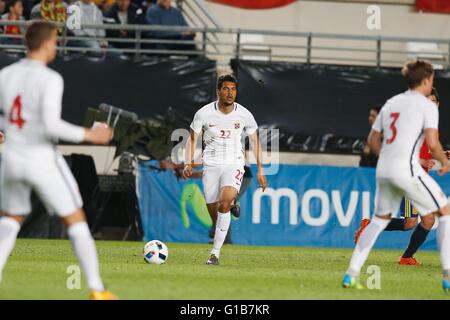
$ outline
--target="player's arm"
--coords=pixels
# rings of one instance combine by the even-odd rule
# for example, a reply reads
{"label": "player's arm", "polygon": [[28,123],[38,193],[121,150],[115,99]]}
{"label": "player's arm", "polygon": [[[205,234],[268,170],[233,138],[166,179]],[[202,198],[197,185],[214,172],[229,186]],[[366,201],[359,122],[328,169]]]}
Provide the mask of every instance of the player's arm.
{"label": "player's arm", "polygon": [[253,151],[253,153],[256,159],[258,169],[257,178],[259,186],[262,187],[263,191],[266,189],[267,185],[267,180],[265,175],[264,172],[262,164],[262,149],[259,137],[258,132],[256,129],[255,132],[249,135],[249,139],[250,145]]}
{"label": "player's arm", "polygon": [[429,148],[433,158],[440,162],[442,166],[439,172],[440,175],[444,175],[449,171],[450,167],[447,157],[439,140],[438,126],[439,120],[439,115],[438,110],[436,106],[430,102],[429,108],[425,108],[424,118],[425,140]]}
{"label": "player's arm", "polygon": [[4,142],[5,138],[5,136],[3,132],[4,128],[4,120],[5,122],[4,116],[3,105],[2,101],[3,101],[1,90],[0,92],[0,144]]}
{"label": "player's arm", "polygon": [[442,175],[448,172],[450,168],[448,158],[439,140],[438,130],[433,128],[426,128],[425,131],[425,136],[426,142],[429,148],[434,159],[438,160],[442,166],[439,172]]}
{"label": "player's arm", "polygon": [[379,156],[380,152],[381,152],[383,136],[382,129],[382,113],[385,111],[382,109],[376,119],[372,127],[372,129],[367,139],[367,144],[371,151],[378,156]]}
{"label": "player's arm", "polygon": [[372,152],[378,156],[380,155],[382,144],[382,133],[373,129],[372,129],[368,137],[368,145]]}
{"label": "player's arm", "polygon": [[197,143],[198,137],[198,133],[196,133],[191,127],[190,131],[190,135],[186,146],[186,156],[185,165],[182,176],[185,180],[186,179],[192,176],[193,172],[192,170],[194,166],[195,147]]}
{"label": "player's arm", "polygon": [[55,76],[50,78],[47,82],[43,84],[42,109],[42,118],[45,129],[47,133],[51,138],[56,140],[60,139],[65,141],[77,143],[83,142],[87,142],[95,144],[105,144],[109,143],[112,137],[112,130],[107,126],[100,126],[93,129],[89,129],[71,124],[61,119],[62,100],[63,92],[63,79],[59,76]]}

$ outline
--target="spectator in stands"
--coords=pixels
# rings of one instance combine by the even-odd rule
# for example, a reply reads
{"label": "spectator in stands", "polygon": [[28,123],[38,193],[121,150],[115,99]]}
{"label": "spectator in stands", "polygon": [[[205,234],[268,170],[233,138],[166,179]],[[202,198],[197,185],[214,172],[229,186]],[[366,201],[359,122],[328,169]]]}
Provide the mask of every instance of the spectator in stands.
{"label": "spectator in stands", "polygon": [[[103,15],[100,9],[95,5],[94,0],[79,0],[74,3],[74,5],[79,6],[81,11],[81,29],[77,29],[73,30],[74,36],[93,37],[104,38],[106,34],[104,29],[92,28],[83,28],[83,24],[90,24],[103,25]],[[74,45],[95,49],[94,52],[99,52],[103,48],[107,47],[108,45],[107,41],[101,40],[91,40],[87,39],[82,41],[76,41]]]}
{"label": "spectator in stands", "polygon": [[157,3],[157,0],[132,0],[132,3],[136,5],[142,9],[146,12],[149,7]]}
{"label": "spectator in stands", "polygon": [[31,12],[33,8],[36,4],[40,2],[40,0],[23,0],[23,6],[24,8],[23,15],[26,21],[30,19]]}
{"label": "spectator in stands", "polygon": [[[157,3],[153,5],[148,9],[146,17],[147,23],[151,25],[176,26],[188,26],[188,25],[180,10],[172,6],[172,0],[158,0]],[[149,36],[153,38],[169,40],[194,40],[195,34],[191,32],[167,32],[159,31],[157,32],[152,32]],[[195,45],[191,44],[186,45],[176,44],[159,44],[156,49],[181,50],[196,50]]]}
{"label": "spectator in stands", "polygon": [[[23,10],[22,0],[6,0],[5,13],[1,17],[1,21],[25,21],[24,17],[22,16]],[[6,35],[19,35],[17,36],[24,35],[25,31],[24,27],[15,25],[7,25],[3,27],[2,33]],[[19,37],[15,38],[2,38],[2,44],[18,45],[22,44],[22,38]]]}
{"label": "spectator in stands", "polygon": [[94,0],[94,1],[97,6],[104,14],[114,5],[115,1],[113,0]]}
{"label": "spectator in stands", "polygon": [[[362,167],[376,167],[378,160],[378,156],[372,152],[366,143],[364,147],[363,152],[361,156],[360,163],[359,165]],[[371,107],[369,114],[368,121],[371,128],[376,119],[381,109],[380,107],[376,106],[372,108]]]}
{"label": "spectator in stands", "polygon": [[57,22],[66,22],[67,16],[67,4],[61,0],[42,0],[41,2],[34,6],[31,11],[30,18],[36,20],[41,19],[46,21]]}
{"label": "spectator in stands", "polygon": [[3,14],[5,11],[5,1],[1,0],[0,1],[0,14]]}
{"label": "spectator in stands", "polygon": [[[105,15],[105,22],[109,23],[125,25],[128,24],[144,24],[144,17],[143,10],[136,5],[131,3],[131,0],[117,0],[115,4],[111,7]],[[107,30],[107,37],[124,38],[135,38],[135,32],[131,30]],[[111,44],[115,47],[120,48],[130,48],[135,46],[135,43],[112,42]]]}

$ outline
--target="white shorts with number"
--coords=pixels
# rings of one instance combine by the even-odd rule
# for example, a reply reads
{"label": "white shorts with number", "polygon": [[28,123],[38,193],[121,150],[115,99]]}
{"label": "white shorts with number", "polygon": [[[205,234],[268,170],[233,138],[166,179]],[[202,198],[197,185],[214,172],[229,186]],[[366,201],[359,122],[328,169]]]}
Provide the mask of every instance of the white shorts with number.
{"label": "white shorts with number", "polygon": [[223,187],[230,186],[235,188],[239,192],[242,183],[243,177],[245,171],[243,166],[237,165],[224,165],[220,166],[205,166],[203,170],[203,176],[202,180],[203,184],[205,199],[207,204],[218,202],[220,198],[220,193]]}
{"label": "white shorts with number", "polygon": [[400,206],[403,196],[408,199],[422,216],[435,212],[444,207],[448,204],[448,199],[436,181],[423,170],[422,172],[413,176],[411,174],[397,175],[389,177],[377,177],[377,186],[375,200],[375,215],[379,215],[394,214],[399,211]]}
{"label": "white shorts with number", "polygon": [[0,182],[0,205],[2,211],[12,215],[28,215],[31,211],[31,201],[30,197],[32,189],[44,204],[49,212],[57,214],[62,217],[72,214],[84,205],[76,182],[66,162],[62,156],[55,151],[44,156],[30,156],[30,158],[18,157],[13,154],[4,153],[1,161]]}

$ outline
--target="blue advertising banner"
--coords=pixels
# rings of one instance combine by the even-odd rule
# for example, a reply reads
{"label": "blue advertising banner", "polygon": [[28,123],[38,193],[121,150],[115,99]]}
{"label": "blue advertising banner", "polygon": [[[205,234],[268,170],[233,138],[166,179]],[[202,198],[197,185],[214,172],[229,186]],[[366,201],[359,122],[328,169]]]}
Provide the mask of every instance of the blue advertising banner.
{"label": "blue advertising banner", "polygon": [[[236,244],[255,245],[339,247],[354,247],[353,238],[362,218],[372,216],[375,190],[375,169],[359,168],[289,165],[280,165],[278,173],[273,176],[268,176],[268,187],[263,194],[255,178],[240,199],[241,215],[240,219],[232,219],[231,234],[232,242]],[[138,193],[145,240],[158,239],[169,242],[181,242],[208,243],[208,231],[212,223],[203,197],[201,179],[177,180],[172,171],[162,171],[152,170],[144,162],[139,169]],[[407,245],[411,232],[383,232],[375,247],[402,249]],[[431,173],[447,194],[450,194],[450,176],[442,177]],[[436,249],[435,232],[432,231],[422,249]],[[256,173],[256,166],[251,169]]]}

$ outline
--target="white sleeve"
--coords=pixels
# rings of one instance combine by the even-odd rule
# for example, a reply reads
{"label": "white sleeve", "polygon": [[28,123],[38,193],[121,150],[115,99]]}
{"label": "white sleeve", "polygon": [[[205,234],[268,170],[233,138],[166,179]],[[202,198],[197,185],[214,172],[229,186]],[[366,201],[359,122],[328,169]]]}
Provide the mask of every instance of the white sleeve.
{"label": "white sleeve", "polygon": [[253,113],[248,112],[246,119],[245,128],[244,127],[246,134],[251,135],[258,129],[258,126],[254,117],[252,114]]}
{"label": "white sleeve", "polygon": [[190,127],[196,134],[198,134],[202,131],[203,127],[203,124],[200,113],[201,112],[197,111],[191,124]]}
{"label": "white sleeve", "polygon": [[[4,123],[5,119],[3,103],[3,99],[1,89],[0,87],[0,131],[4,130],[5,122]],[[1,87],[1,83],[0,85]]]}
{"label": "white sleeve", "polygon": [[[81,3],[82,2],[78,1],[69,6],[69,7],[64,6],[67,8],[65,10],[71,15],[75,14],[75,8],[72,6],[77,6],[79,11],[79,14],[80,16],[76,18],[82,19],[82,17],[84,13],[82,10]],[[81,22],[81,26],[80,28],[76,27],[71,30],[75,36],[86,36],[87,34],[85,30],[83,28],[82,24],[86,22],[82,21],[79,21]]]}
{"label": "white sleeve", "polygon": [[384,108],[383,110],[382,108],[378,115],[373,125],[372,126],[372,130],[373,130],[380,133],[383,131],[382,122],[382,116]]}
{"label": "white sleeve", "polygon": [[3,84],[1,80],[0,81],[0,131],[6,130],[5,129],[5,122],[6,116],[5,113],[4,115],[5,109],[3,105],[3,97],[1,88],[3,87]]}
{"label": "white sleeve", "polygon": [[61,76],[55,76],[49,77],[48,81],[43,83],[42,110],[42,118],[45,130],[52,139],[61,139],[65,141],[79,143],[84,140],[85,128],[71,124],[61,119],[63,88],[64,84]]}
{"label": "white sleeve", "polygon": [[430,101],[430,103],[425,106],[424,110],[424,129],[438,129],[439,121],[439,115],[438,108],[435,104]]}

